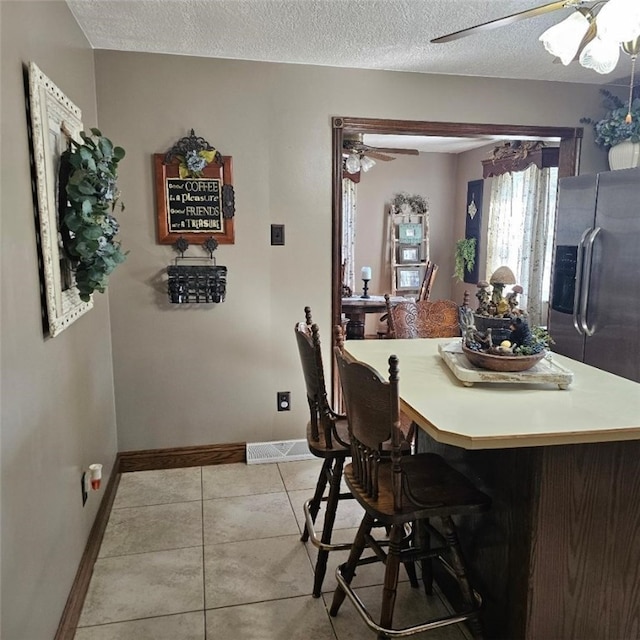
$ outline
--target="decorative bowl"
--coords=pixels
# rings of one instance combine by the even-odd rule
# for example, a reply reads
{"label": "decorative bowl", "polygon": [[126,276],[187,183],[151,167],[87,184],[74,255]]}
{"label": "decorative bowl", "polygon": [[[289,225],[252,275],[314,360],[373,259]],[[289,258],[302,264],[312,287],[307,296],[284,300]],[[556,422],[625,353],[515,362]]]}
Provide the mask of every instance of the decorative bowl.
{"label": "decorative bowl", "polygon": [[461,349],[471,364],[477,367],[499,372],[518,372],[525,371],[531,368],[538,362],[544,358],[546,354],[546,350],[533,355],[522,356],[496,355],[475,351],[470,349],[463,343]]}

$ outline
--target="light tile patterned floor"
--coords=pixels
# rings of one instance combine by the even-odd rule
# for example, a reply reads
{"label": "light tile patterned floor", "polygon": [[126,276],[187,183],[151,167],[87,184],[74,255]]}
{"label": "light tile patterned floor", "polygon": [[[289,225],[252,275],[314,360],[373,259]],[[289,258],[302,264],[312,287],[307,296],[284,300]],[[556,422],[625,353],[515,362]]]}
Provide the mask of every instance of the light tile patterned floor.
{"label": "light tile patterned floor", "polygon": [[[316,548],[299,540],[303,524],[302,504],[312,493],[322,462],[312,460],[258,465],[237,464],[123,474],[76,633],[75,640],[310,640],[375,640],[347,600],[335,619],[327,613],[335,586],[335,567],[346,559],[347,552],[331,553],[321,599],[311,597]],[[406,579],[400,585],[394,622],[396,626],[408,625],[445,610],[437,596],[427,599],[422,589],[411,589]],[[374,609],[380,596],[381,564],[361,567],[354,582],[364,603]],[[339,508],[334,540],[351,542],[363,512],[355,501],[342,501]],[[469,636],[456,626],[412,636],[421,640],[464,640]]]}

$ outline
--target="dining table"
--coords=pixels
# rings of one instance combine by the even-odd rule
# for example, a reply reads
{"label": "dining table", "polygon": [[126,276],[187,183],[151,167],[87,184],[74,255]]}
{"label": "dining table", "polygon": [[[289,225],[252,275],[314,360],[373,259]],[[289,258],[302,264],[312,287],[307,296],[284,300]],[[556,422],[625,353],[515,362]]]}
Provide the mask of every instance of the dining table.
{"label": "dining table", "polygon": [[[349,340],[365,338],[365,322],[366,314],[386,312],[386,301],[384,296],[380,295],[371,295],[363,296],[353,295],[341,299],[342,312],[349,321],[346,330],[346,338]],[[406,298],[402,296],[390,296],[390,302],[393,304],[406,301]]]}
{"label": "dining table", "polygon": [[[532,377],[487,376],[469,387],[444,360],[447,349],[462,339],[435,339],[347,341],[343,346],[351,356],[370,365],[383,378],[388,377],[388,358],[393,354],[399,358],[400,409],[418,425],[417,451],[437,452],[491,496],[493,506],[487,513],[459,519],[458,526],[474,583],[481,596],[486,637],[513,640],[627,640],[640,638],[640,384],[554,353],[547,354],[549,361],[572,374],[570,383],[561,386]],[[442,574],[440,587],[451,600],[457,596]]]}

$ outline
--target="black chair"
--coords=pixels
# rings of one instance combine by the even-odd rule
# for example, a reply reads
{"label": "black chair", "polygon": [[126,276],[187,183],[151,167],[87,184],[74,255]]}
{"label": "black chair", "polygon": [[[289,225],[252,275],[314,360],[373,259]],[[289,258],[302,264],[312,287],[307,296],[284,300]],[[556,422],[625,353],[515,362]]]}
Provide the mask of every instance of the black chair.
{"label": "black chair", "polygon": [[[481,512],[489,507],[490,499],[437,455],[428,452],[404,457],[401,452],[402,434],[400,428],[398,359],[395,355],[389,358],[389,382],[384,381],[377,372],[369,366],[352,358],[338,346],[334,349],[351,431],[352,462],[345,467],[344,475],[348,488],[366,511],[352,546],[348,561],[337,569],[336,576],[338,583],[330,610],[331,616],[336,616],[345,597],[349,598],[368,627],[382,638],[406,636],[465,621],[476,638],[482,637],[479,615],[480,597],[470,586],[452,516]],[[439,560],[458,583],[464,610],[399,630],[392,627],[400,561],[420,560],[426,593],[432,593],[432,560]],[[358,565],[383,562],[385,567],[380,620],[376,622],[350,586]],[[373,525],[385,525],[389,531],[389,545],[386,553],[371,535]],[[390,438],[392,444],[391,457],[382,456],[380,444]],[[375,556],[361,557],[366,548],[373,549]],[[432,525],[431,519],[439,521],[439,529]],[[413,530],[407,543],[406,529]],[[439,547],[432,546],[432,540],[439,540]]]}
{"label": "black chair", "polygon": [[[301,539],[304,543],[309,539],[318,550],[313,589],[313,597],[320,597],[323,579],[326,573],[328,553],[332,551],[350,549],[350,544],[332,544],[331,539],[339,500],[354,498],[350,493],[339,493],[345,459],[351,454],[347,418],[333,411],[329,404],[327,396],[318,327],[312,321],[310,308],[305,306],[305,322],[296,323],[295,333],[305,381],[310,414],[310,419],[307,428],[307,444],[312,454],[324,460],[317,482],[313,497],[305,502],[304,508],[305,518],[305,526]],[[323,501],[326,505],[322,532],[319,536],[313,527]],[[329,487],[328,495],[324,497],[327,486]]]}

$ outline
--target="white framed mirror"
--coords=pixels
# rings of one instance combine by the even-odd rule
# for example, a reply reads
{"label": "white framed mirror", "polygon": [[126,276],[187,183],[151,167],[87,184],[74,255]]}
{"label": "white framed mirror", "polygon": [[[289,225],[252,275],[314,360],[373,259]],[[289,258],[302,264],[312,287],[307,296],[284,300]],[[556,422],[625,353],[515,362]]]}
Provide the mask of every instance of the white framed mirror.
{"label": "white framed mirror", "polygon": [[93,307],[93,301],[84,302],[80,299],[72,269],[63,251],[59,223],[60,196],[59,191],[59,175],[61,154],[66,150],[70,138],[79,141],[82,128],[81,111],[38,67],[34,62],[29,62],[28,74],[30,118],[39,222],[40,245],[43,265],[43,285],[49,335],[55,337],[82,315]]}

